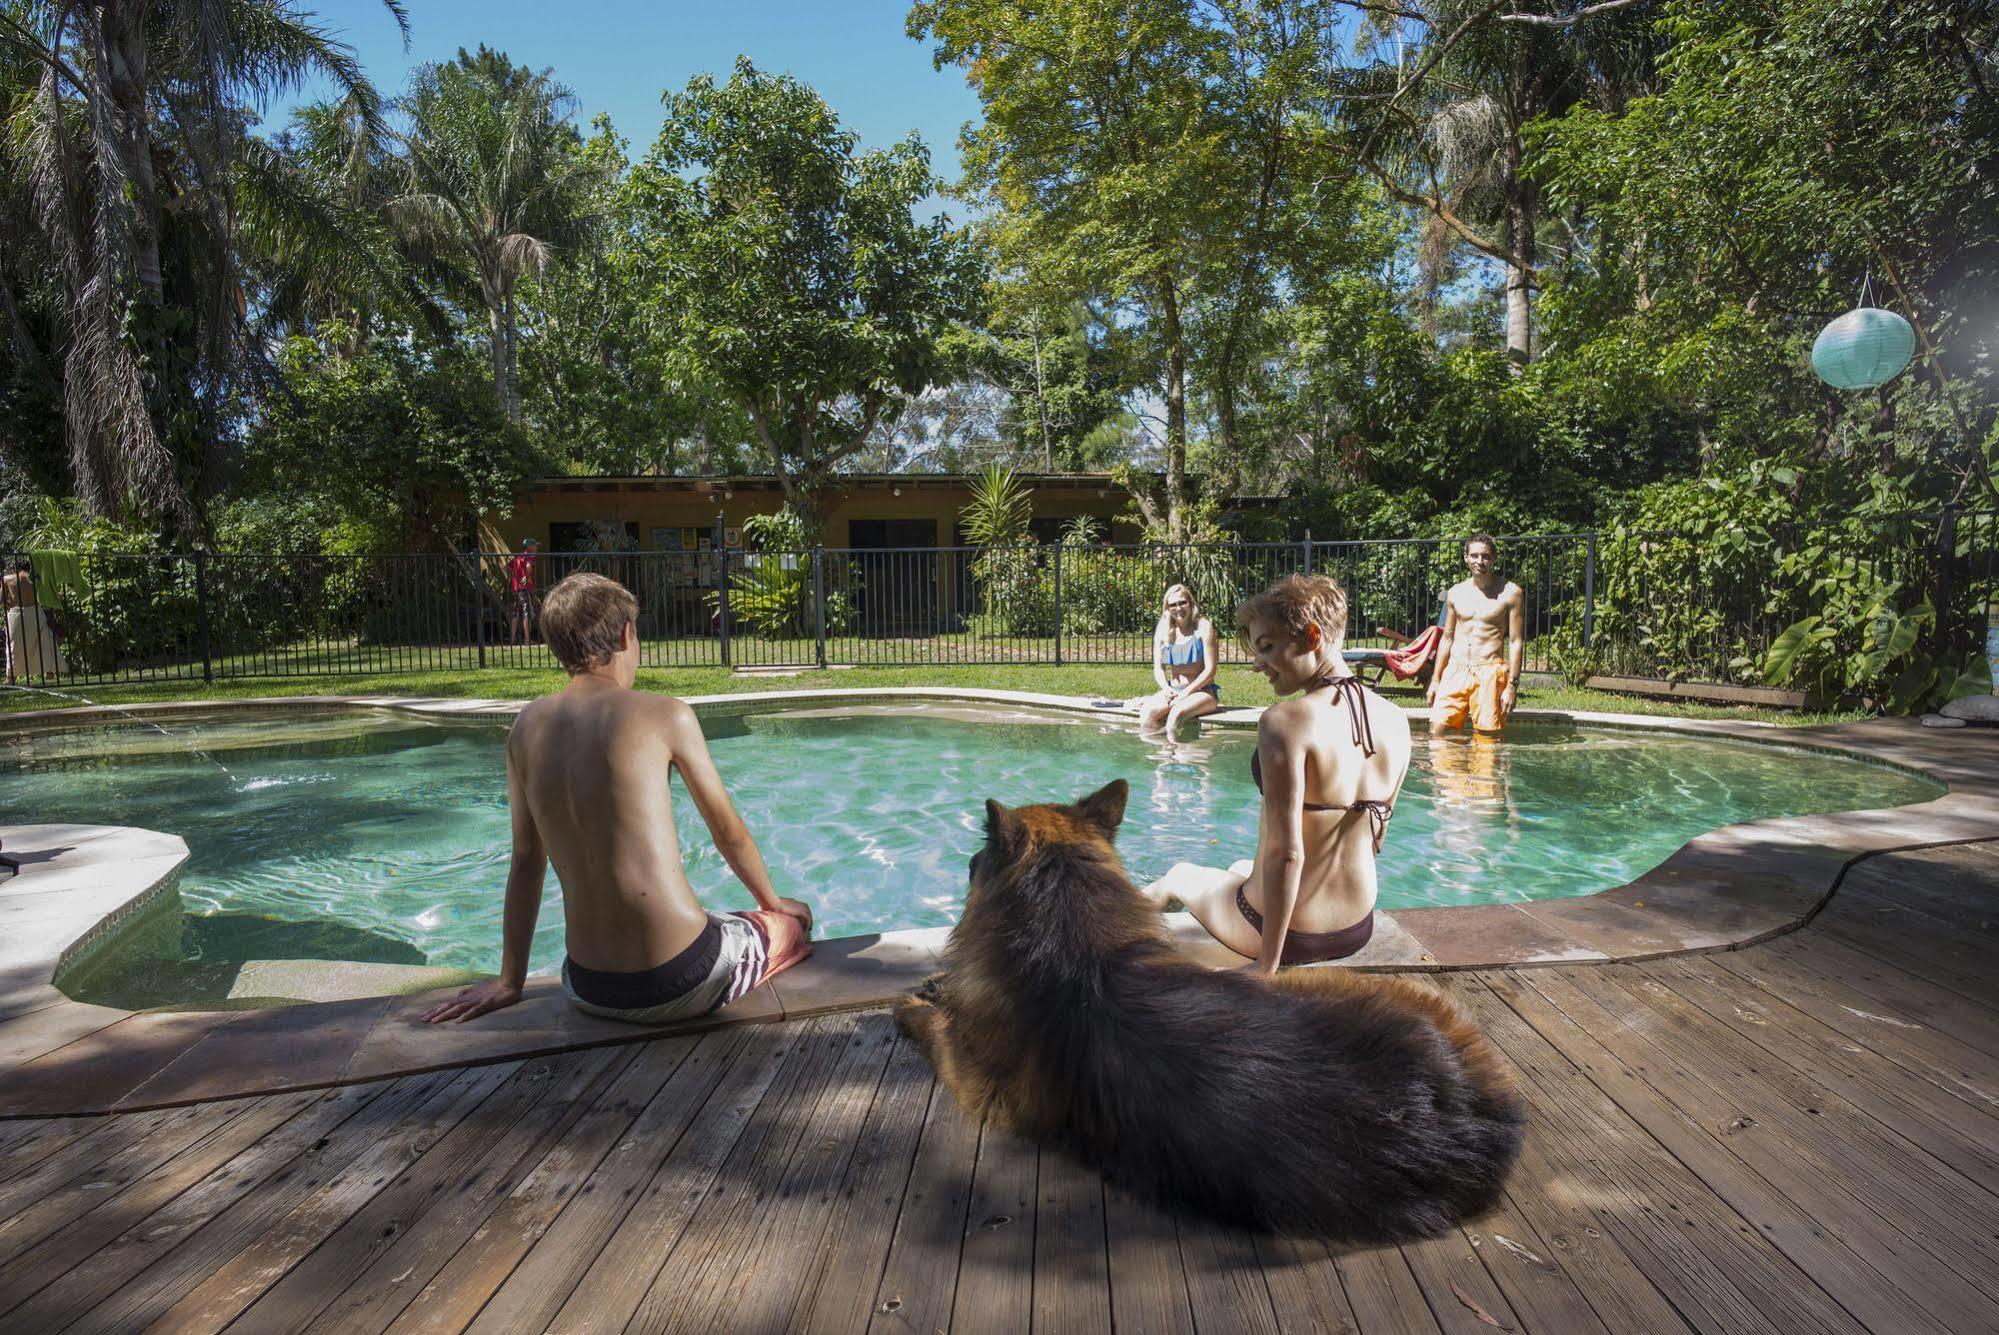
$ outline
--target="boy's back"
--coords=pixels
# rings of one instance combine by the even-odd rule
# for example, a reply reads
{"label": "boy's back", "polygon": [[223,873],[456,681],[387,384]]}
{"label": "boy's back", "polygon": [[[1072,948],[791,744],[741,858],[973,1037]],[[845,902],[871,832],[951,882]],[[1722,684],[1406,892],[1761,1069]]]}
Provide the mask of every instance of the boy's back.
{"label": "boy's back", "polygon": [[568,954],[572,960],[596,970],[642,970],[674,957],[701,933],[709,921],[686,880],[670,798],[670,774],[675,762],[675,733],[700,732],[693,711],[680,701],[610,686],[571,690],[533,702],[519,717],[508,739],[510,798],[524,804],[563,888]]}
{"label": "boy's back", "polygon": [[[520,1000],[547,868],[552,860],[563,886],[568,959],[563,966],[564,990],[579,1008],[608,1017],[650,1023],[699,1015],[726,1004],[809,954],[810,909],[775,892],[755,841],[734,809],[692,710],[681,700],[633,691],[638,659],[635,601],[627,590],[600,575],[578,574],[563,580],[550,594],[543,614],[543,634],[572,679],[563,691],[528,705],[510,732],[506,763],[514,849],[506,887],[501,975],[427,1011],[426,1021],[469,1019]],[[720,853],[758,905],[757,911],[721,914],[703,909],[685,877],[671,804],[670,775],[678,770]]]}

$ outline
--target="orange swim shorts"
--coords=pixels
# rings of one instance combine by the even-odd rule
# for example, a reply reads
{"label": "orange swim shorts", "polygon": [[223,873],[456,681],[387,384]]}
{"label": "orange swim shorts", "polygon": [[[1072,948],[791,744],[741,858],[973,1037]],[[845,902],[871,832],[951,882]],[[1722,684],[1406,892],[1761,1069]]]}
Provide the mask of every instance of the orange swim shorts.
{"label": "orange swim shorts", "polygon": [[1477,732],[1500,732],[1506,724],[1502,696],[1510,678],[1506,665],[1499,661],[1490,661],[1472,669],[1463,668],[1455,662],[1448,664],[1435,701],[1433,720],[1448,728],[1460,727],[1469,722]]}

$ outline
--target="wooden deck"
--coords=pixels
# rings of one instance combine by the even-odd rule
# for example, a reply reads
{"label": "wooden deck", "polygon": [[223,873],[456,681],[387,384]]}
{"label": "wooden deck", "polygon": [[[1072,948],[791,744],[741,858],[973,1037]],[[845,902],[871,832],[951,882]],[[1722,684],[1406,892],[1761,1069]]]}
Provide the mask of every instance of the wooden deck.
{"label": "wooden deck", "polygon": [[1854,868],[1829,908],[1803,931],[1742,951],[1653,961],[1444,975],[1518,1071],[1533,1108],[1528,1144],[1503,1210],[1454,1235],[1414,1247],[1345,1253],[1162,1217],[1066,1160],[968,1122],[879,1010],[756,1026],[352,1086],[111,1117],[0,1122],[0,1330],[41,1331],[1135,1331],[1803,1331],[1958,1332],[1999,1329],[1999,1077],[1999,843],[1879,857]]}

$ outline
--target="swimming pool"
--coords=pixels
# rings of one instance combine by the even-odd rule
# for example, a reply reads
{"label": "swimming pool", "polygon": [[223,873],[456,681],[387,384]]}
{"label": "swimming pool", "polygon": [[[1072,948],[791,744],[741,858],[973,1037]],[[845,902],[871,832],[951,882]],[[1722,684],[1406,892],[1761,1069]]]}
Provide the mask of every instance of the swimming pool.
{"label": "swimming pool", "polygon": [[[261,720],[174,723],[175,738],[128,726],[30,735],[0,743],[0,821],[137,825],[182,835],[192,854],[181,881],[184,953],[194,961],[313,958],[496,969],[509,830],[502,770],[506,722],[334,713]],[[1134,788],[1118,847],[1140,883],[1182,860],[1221,866],[1253,852],[1258,798],[1247,777],[1253,734],[1217,728],[1178,746],[1137,739],[1127,719],[899,703],[704,716],[714,755],[783,890],[813,902],[822,936],[951,924],[963,902],[966,860],[981,840],[982,802],[1067,801],[1121,776]],[[1421,741],[1383,853],[1381,905],[1387,910],[1581,895],[1633,880],[1698,833],[1742,820],[1907,804],[1940,796],[1942,787],[1905,771],[1795,748],[1649,731],[1521,723],[1502,741]],[[694,887],[718,907],[748,907],[678,784],[675,805]],[[561,959],[560,891],[552,875],[531,959],[538,971]]]}

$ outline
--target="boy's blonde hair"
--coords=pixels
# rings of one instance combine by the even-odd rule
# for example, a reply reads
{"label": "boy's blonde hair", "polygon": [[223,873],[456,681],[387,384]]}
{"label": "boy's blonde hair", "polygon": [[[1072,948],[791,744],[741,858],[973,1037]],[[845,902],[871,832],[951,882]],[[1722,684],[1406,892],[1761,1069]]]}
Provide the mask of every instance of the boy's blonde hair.
{"label": "boy's blonde hair", "polygon": [[1236,609],[1235,624],[1239,640],[1248,648],[1250,621],[1261,620],[1288,633],[1296,642],[1305,639],[1307,626],[1318,625],[1324,642],[1337,652],[1343,645],[1347,621],[1347,598],[1339,582],[1327,576],[1291,574],[1280,579],[1268,589],[1243,601]]}
{"label": "boy's blonde hair", "polygon": [[545,641],[565,670],[572,676],[609,661],[621,649],[625,625],[635,624],[638,608],[636,598],[617,581],[594,573],[575,573],[564,578],[553,587],[541,608],[541,627]]}

